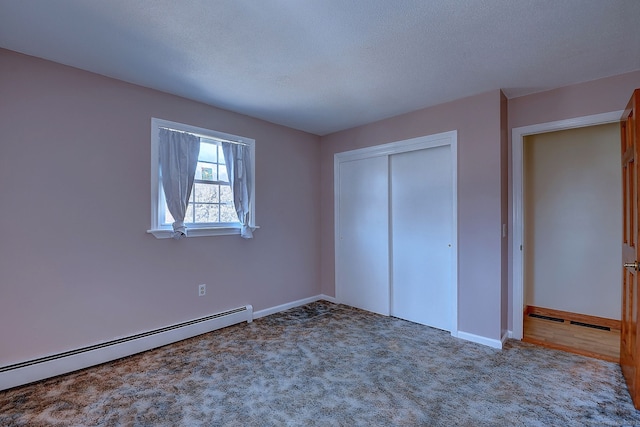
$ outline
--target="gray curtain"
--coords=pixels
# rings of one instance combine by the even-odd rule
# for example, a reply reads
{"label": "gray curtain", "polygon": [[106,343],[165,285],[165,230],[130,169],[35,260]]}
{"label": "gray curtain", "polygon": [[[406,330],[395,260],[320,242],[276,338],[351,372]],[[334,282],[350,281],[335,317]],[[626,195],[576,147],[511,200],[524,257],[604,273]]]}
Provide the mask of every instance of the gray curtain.
{"label": "gray curtain", "polygon": [[159,138],[160,170],[167,207],[174,219],[172,238],[177,239],[185,237],[187,232],[184,223],[185,214],[193,185],[200,147],[200,139],[196,136],[188,133],[168,130],[161,127]]}
{"label": "gray curtain", "polygon": [[252,231],[249,225],[251,220],[250,215],[251,175],[251,166],[250,147],[243,144],[238,144],[226,142],[222,142],[222,147],[234,201],[234,206],[241,224],[241,237],[248,239],[253,237]]}

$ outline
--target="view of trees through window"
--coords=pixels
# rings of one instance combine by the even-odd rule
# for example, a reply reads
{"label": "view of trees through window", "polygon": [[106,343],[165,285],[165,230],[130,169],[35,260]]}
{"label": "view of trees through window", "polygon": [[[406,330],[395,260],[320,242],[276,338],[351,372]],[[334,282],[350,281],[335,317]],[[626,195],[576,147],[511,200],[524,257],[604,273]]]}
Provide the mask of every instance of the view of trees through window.
{"label": "view of trees through window", "polygon": [[[195,175],[194,184],[185,216],[184,223],[234,223],[239,221],[233,203],[233,199],[223,153],[220,142],[213,139],[200,138],[200,150]],[[165,224],[173,223],[174,219],[165,204]]]}

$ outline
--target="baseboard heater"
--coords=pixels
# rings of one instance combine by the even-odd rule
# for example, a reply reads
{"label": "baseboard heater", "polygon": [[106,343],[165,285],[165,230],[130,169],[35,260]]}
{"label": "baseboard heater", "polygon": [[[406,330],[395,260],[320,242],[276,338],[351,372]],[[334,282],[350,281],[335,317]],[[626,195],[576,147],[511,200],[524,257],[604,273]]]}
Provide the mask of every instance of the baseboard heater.
{"label": "baseboard heater", "polygon": [[0,367],[0,390],[7,389],[78,370],[93,366],[173,343],[218,329],[246,321],[250,323],[253,319],[253,309],[251,305],[245,306],[204,317],[145,332],[60,353]]}

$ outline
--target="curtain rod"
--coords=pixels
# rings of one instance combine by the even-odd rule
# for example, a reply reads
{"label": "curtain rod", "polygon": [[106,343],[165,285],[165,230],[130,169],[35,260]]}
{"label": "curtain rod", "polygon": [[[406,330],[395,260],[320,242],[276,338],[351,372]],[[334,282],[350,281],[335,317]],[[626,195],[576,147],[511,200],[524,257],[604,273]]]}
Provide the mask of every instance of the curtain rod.
{"label": "curtain rod", "polygon": [[207,135],[199,134],[194,132],[186,131],[179,130],[164,126],[159,126],[159,129],[163,129],[175,132],[179,132],[186,133],[193,135],[200,138],[209,139],[215,140],[221,142],[226,142],[234,144],[249,146],[250,145],[246,143],[241,141],[236,141],[224,139],[222,138],[214,137]]}

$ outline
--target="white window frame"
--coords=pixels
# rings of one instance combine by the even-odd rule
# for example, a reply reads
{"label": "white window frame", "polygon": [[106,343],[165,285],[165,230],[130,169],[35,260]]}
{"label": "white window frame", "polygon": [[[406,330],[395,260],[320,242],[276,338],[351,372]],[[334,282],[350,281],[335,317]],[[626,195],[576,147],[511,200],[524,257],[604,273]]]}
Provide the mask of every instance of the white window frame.
{"label": "white window frame", "polygon": [[[171,225],[163,225],[161,221],[164,214],[164,193],[159,175],[159,128],[167,128],[191,133],[201,137],[247,145],[250,149],[251,157],[251,202],[250,227],[254,229],[258,228],[255,224],[255,140],[253,139],[225,133],[185,124],[152,117],[151,124],[151,227],[147,232],[160,239],[171,238],[173,230]],[[187,224],[187,237],[196,237],[241,234],[241,223],[223,223],[222,225],[202,224]]]}

